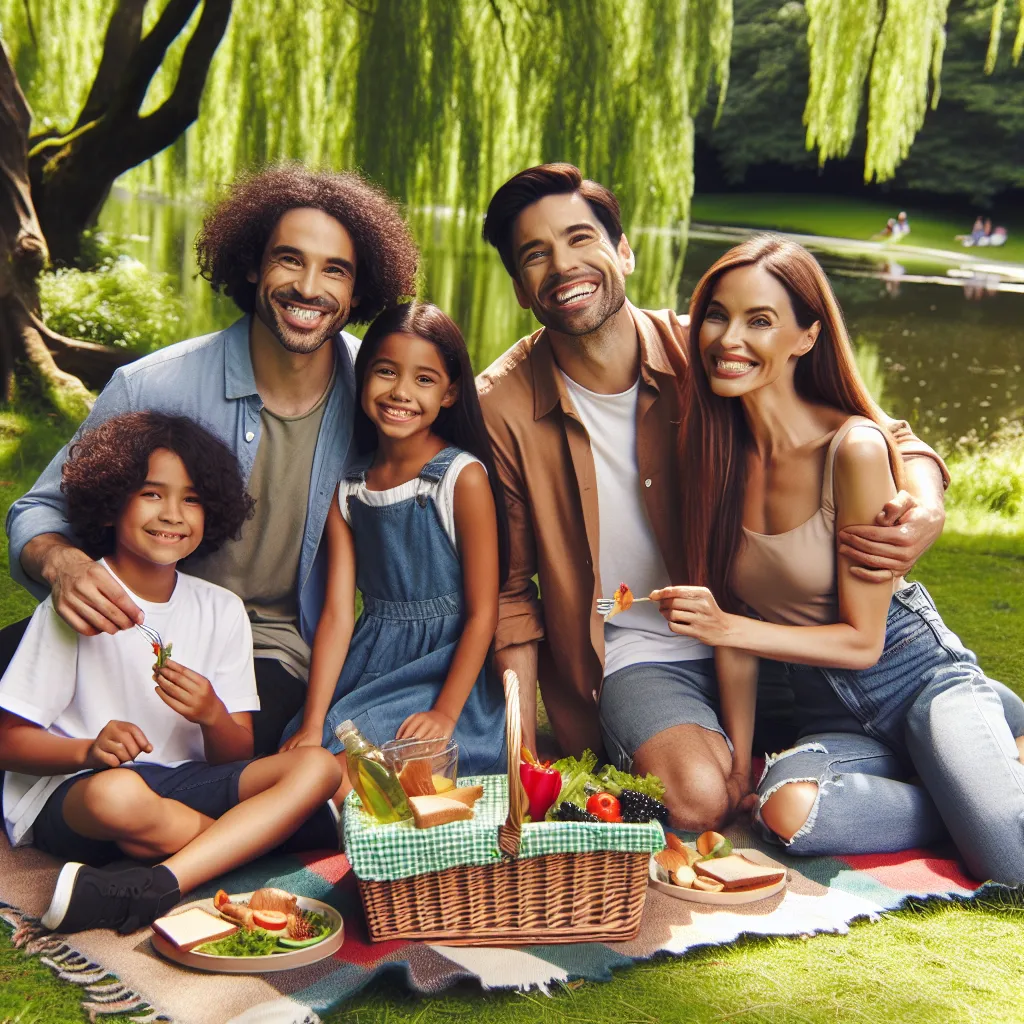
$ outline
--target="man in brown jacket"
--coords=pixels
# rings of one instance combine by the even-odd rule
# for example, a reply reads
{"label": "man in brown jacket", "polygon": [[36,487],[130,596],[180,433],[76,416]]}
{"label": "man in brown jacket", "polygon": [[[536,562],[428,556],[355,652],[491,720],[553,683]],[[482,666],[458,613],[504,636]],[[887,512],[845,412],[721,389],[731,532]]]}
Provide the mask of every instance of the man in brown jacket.
{"label": "man in brown jacket", "polygon": [[[614,195],[567,164],[550,164],[521,171],[501,187],[489,203],[483,237],[498,249],[522,308],[531,308],[542,328],[516,344],[477,378],[483,407],[507,497],[511,547],[509,576],[501,594],[495,644],[497,669],[513,668],[520,678],[524,744],[535,747],[537,679],[556,739],[567,753],[602,747],[626,770],[655,773],[663,779],[674,826],[700,830],[723,821],[751,789],[747,771],[734,773],[730,748],[718,719],[718,698],[711,651],[696,641],[672,633],[654,604],[638,604],[606,624],[596,612],[596,598],[611,597],[622,580],[640,597],[668,583],[685,583],[678,533],[681,489],[686,486],[686,468],[676,463],[678,408],[676,380],[665,350],[686,344],[686,326],[672,311],[643,311],[627,302],[624,284],[635,266]],[[902,424],[892,425],[908,465],[908,488],[879,516],[879,526],[859,528],[842,537],[867,569],[905,573],[942,531],[944,469],[931,452]]]}

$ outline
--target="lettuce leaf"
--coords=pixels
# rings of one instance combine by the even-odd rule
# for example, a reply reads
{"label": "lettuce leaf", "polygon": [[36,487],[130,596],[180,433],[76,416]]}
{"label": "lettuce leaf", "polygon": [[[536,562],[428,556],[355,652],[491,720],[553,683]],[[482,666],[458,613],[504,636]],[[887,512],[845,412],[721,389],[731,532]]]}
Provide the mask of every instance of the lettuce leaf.
{"label": "lettuce leaf", "polygon": [[546,815],[546,820],[554,820],[554,812],[559,804],[567,801],[584,810],[589,795],[585,788],[589,782],[597,786],[597,780],[592,773],[597,766],[597,756],[588,748],[583,753],[580,759],[570,756],[563,757],[550,766],[562,775],[562,788],[557,799]]}
{"label": "lettuce leaf", "polygon": [[605,765],[597,775],[597,781],[602,790],[606,791],[617,797],[626,789],[636,791],[662,802],[665,794],[665,787],[659,777],[649,773],[644,777],[627,774],[610,765]]}

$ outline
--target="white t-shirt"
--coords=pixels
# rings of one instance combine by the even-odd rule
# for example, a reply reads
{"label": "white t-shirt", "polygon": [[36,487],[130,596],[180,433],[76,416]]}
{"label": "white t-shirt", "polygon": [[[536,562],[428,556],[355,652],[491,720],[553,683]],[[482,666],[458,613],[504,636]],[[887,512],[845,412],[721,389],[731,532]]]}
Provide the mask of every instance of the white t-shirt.
{"label": "white t-shirt", "polygon": [[[141,753],[135,761],[171,766],[206,759],[201,728],[179,715],[158,698],[152,678],[155,657],[149,640],[137,629],[89,637],[78,635],[57,615],[49,596],[36,609],[22,641],[0,683],[0,707],[42,727],[52,734],[75,739],[93,739],[111,719],[137,724],[152,745],[152,753]],[[229,713],[259,710],[250,625],[242,601],[227,589],[179,572],[172,596],[166,603],[151,603],[128,591],[145,615],[145,623],[157,631],[165,644],[173,644],[172,659],[207,677]],[[31,842],[31,825],[56,787],[76,773],[43,777],[7,771],[2,799],[6,830],[12,846]]]}
{"label": "white t-shirt", "polygon": [[[599,562],[603,597],[612,598],[620,583],[626,582],[636,597],[647,595],[651,590],[665,586],[671,582],[644,507],[636,448],[636,421],[639,381],[626,392],[613,395],[597,394],[586,389],[562,373],[575,409],[589,436],[596,472],[600,527]],[[675,662],[713,657],[710,649],[696,640],[673,634],[654,603],[642,602],[605,624],[605,677],[625,667],[642,662]]]}
{"label": "white t-shirt", "polygon": [[370,490],[363,481],[342,479],[338,491],[339,508],[345,521],[351,525],[350,513],[347,500],[350,495],[369,506],[383,507],[421,496],[433,498],[443,527],[455,551],[459,550],[455,523],[454,494],[457,480],[463,469],[472,464],[483,465],[478,458],[467,452],[460,452],[452,461],[440,480],[429,480],[418,476],[395,487],[383,490]]}

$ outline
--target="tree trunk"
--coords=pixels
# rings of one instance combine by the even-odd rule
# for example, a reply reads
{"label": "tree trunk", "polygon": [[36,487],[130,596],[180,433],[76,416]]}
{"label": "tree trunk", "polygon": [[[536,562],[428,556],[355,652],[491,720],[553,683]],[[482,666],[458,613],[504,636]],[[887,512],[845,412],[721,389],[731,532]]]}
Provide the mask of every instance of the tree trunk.
{"label": "tree trunk", "polygon": [[[196,119],[208,69],[230,19],[232,0],[169,0],[154,27],[142,38],[141,29],[144,0],[121,0],[112,15],[96,80],[73,130],[62,136],[41,136],[33,141],[29,165],[33,199],[54,263],[72,264],[78,257],[82,232],[93,225],[116,177],[171,145]],[[139,113],[151,81],[174,41],[202,2],[202,12],[184,52],[177,80],[169,99],[144,117]]]}
{"label": "tree trunk", "polygon": [[49,330],[41,320],[37,278],[48,259],[46,242],[33,205],[28,176],[27,139],[31,115],[5,50],[0,44],[0,401],[9,402],[13,395],[15,377],[64,414],[81,419],[92,405],[92,396],[83,380],[96,389],[102,387],[116,368],[134,359],[132,352],[65,338]]}

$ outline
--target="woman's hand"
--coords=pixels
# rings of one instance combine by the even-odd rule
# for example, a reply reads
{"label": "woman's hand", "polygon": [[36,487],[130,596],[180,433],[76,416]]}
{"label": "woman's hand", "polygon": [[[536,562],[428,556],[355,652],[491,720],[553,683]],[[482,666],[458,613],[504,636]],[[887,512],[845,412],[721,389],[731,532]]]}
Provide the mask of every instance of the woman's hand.
{"label": "woman's hand", "polygon": [[279,754],[300,747],[318,747],[322,745],[323,727],[318,728],[311,725],[303,724],[294,734],[280,745]]}
{"label": "woman's hand", "polygon": [[451,736],[457,723],[453,719],[441,712],[434,710],[426,712],[416,713],[410,716],[403,722],[396,735],[396,739],[424,739],[447,738]]}
{"label": "woman's hand", "polygon": [[650,599],[659,603],[661,613],[667,620],[672,631],[681,635],[695,638],[710,646],[729,645],[727,641],[733,631],[732,617],[720,609],[714,596],[708,588],[695,586],[674,586],[650,592]]}

